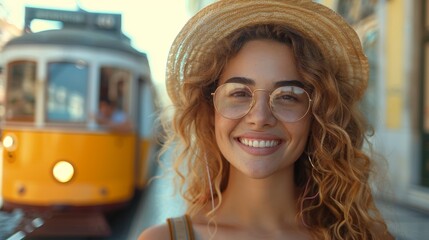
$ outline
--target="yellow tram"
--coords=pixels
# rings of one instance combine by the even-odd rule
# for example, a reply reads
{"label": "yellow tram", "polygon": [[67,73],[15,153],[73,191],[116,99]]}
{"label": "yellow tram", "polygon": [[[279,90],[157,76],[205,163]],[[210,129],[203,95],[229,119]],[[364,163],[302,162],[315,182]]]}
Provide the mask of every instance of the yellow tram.
{"label": "yellow tram", "polygon": [[[2,188],[3,208],[8,209],[20,208],[34,213],[39,211],[42,218],[49,213],[48,219],[60,212],[62,216],[78,212],[83,215],[87,215],[102,214],[107,209],[112,209],[124,205],[133,198],[136,188],[142,188],[147,180],[151,157],[156,146],[154,121],[156,116],[156,96],[150,74],[147,56],[133,48],[121,29],[121,15],[117,14],[64,11],[34,8],[26,8],[26,18],[25,25],[27,33],[8,42],[0,53],[5,78],[5,111],[2,123],[3,165],[3,184]],[[114,129],[98,121],[100,101],[109,101],[115,109],[124,115],[130,127],[123,131]],[[62,24],[62,28],[31,33],[31,22],[36,19],[56,21]],[[61,231],[65,234],[86,234],[64,226],[60,227],[56,226],[52,231]],[[110,231],[98,226],[100,231],[90,230],[86,235],[108,235]]]}

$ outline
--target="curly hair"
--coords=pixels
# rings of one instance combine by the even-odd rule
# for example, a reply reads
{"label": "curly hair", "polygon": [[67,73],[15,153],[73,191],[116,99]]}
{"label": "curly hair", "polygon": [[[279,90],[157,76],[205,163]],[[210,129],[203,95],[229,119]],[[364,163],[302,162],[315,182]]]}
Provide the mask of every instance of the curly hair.
{"label": "curly hair", "polygon": [[[178,175],[181,193],[188,205],[187,213],[192,216],[201,211],[206,205],[211,203],[213,194],[217,201],[216,208],[206,214],[211,216],[222,203],[222,193],[227,186],[229,165],[217,146],[214,130],[214,109],[211,96],[217,86],[217,82],[224,67],[232,57],[236,55],[247,41],[261,39],[268,39],[287,44],[293,50],[298,71],[312,98],[312,122],[306,150],[295,164],[295,184],[300,193],[297,204],[298,214],[297,218],[303,221],[315,239],[385,239],[390,236],[385,223],[375,205],[369,181],[369,177],[372,171],[373,161],[363,148],[369,128],[358,107],[361,94],[355,90],[347,80],[336,75],[336,70],[327,64],[322,53],[313,42],[305,38],[298,32],[283,26],[269,25],[259,25],[239,30],[217,44],[215,55],[205,56],[202,60],[205,64],[195,71],[186,73],[179,96],[173,101],[174,111],[171,121],[164,122],[168,135],[164,150],[174,147],[175,153],[174,168]],[[210,184],[213,184],[214,191],[212,195]]]}

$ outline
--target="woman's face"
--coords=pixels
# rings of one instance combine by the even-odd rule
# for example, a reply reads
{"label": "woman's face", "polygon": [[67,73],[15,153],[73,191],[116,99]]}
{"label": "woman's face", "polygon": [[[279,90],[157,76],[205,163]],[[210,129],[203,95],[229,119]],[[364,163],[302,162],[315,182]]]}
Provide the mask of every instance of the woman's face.
{"label": "woman's face", "polygon": [[[294,163],[304,151],[309,133],[311,115],[308,113],[301,119],[295,122],[287,122],[277,119],[270,110],[269,94],[280,86],[299,86],[301,79],[298,73],[291,48],[284,44],[270,40],[252,40],[245,44],[235,57],[231,59],[225,67],[220,78],[219,85],[232,82],[246,84],[254,94],[255,103],[248,113],[242,117],[237,119],[226,118],[215,110],[215,131],[217,143],[223,155],[230,164],[233,171],[237,170],[250,178],[265,178],[277,174],[293,174],[293,167]],[[234,114],[233,110],[230,114]]]}

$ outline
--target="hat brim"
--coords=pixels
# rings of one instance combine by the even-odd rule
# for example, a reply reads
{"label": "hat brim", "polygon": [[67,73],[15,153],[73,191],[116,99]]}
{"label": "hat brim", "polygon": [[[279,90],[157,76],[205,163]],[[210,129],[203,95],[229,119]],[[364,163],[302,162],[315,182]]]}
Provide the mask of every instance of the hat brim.
{"label": "hat brim", "polygon": [[203,9],[190,19],[179,33],[172,45],[168,56],[166,80],[167,90],[173,101],[176,96],[185,77],[194,69],[198,69],[198,64],[204,64],[199,61],[200,56],[210,54],[218,42],[237,30],[254,25],[273,24],[285,26],[298,32],[316,44],[324,56],[337,78],[353,86],[356,91],[363,93],[367,86],[369,68],[367,59],[363,52],[360,40],[356,32],[341,16],[331,9],[320,4],[311,1],[252,0],[239,0],[229,1],[221,0],[210,5]]}

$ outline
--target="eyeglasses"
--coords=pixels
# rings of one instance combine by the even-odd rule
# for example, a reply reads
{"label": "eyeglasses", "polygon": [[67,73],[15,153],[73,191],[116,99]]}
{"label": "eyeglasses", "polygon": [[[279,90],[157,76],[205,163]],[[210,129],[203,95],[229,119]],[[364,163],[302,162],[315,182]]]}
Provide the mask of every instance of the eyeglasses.
{"label": "eyeglasses", "polygon": [[[249,86],[241,83],[226,83],[219,86],[214,93],[211,93],[216,111],[224,117],[230,119],[238,119],[244,117],[251,110],[255,103],[255,92],[260,91],[269,92],[264,89],[256,89],[252,90]],[[272,91],[269,95],[269,104],[272,114],[279,120],[285,122],[296,122],[303,118],[309,111],[312,100],[307,92],[303,88],[296,86],[282,86]]]}

